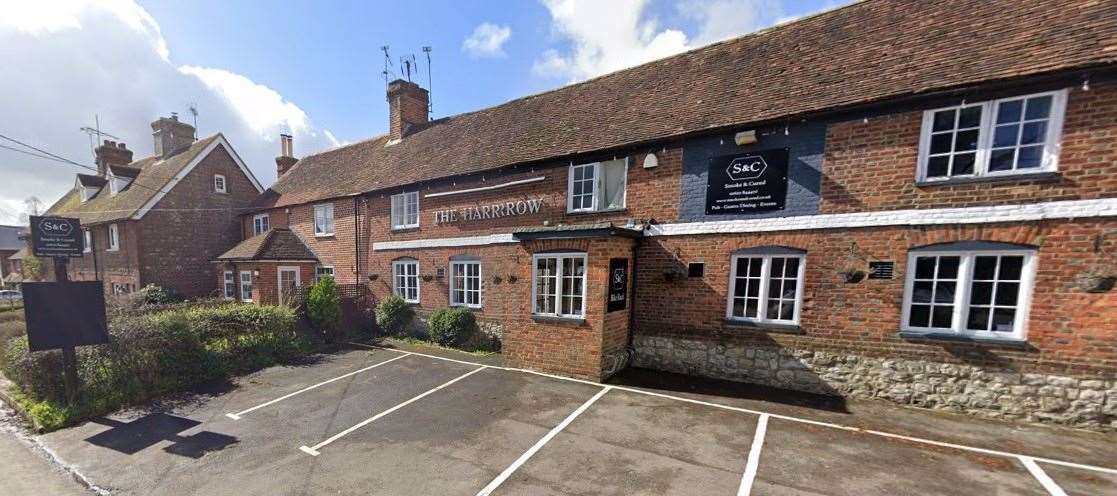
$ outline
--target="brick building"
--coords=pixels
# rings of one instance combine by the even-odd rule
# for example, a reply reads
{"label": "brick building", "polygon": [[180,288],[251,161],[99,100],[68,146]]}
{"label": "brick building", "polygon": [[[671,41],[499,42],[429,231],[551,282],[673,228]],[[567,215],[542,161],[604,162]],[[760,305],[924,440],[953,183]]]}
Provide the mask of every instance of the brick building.
{"label": "brick building", "polygon": [[[390,133],[297,160],[285,137],[275,184],[242,219],[246,242],[258,247],[277,228],[314,258],[301,261],[288,274],[331,273],[343,284],[367,284],[376,297],[399,293],[423,314],[450,304],[470,307],[492,332],[501,332],[507,360],[520,366],[598,380],[628,364],[818,392],[869,397],[995,417],[1099,427],[1117,423],[1117,178],[1117,6],[1108,2],[906,1],[868,0],[767,30],[480,111],[429,121],[426,90],[403,80],[389,84]],[[274,267],[259,268],[260,282],[282,280]]]}
{"label": "brick building", "polygon": [[21,233],[25,228],[18,226],[6,226],[0,225],[0,288],[5,289],[10,289],[9,285],[13,286],[17,286],[19,277],[12,277],[13,274],[12,263],[8,258],[14,255],[25,246],[25,242],[21,238]]}
{"label": "brick building", "polygon": [[159,119],[151,124],[154,140],[153,155],[135,161],[126,144],[107,141],[96,149],[97,174],[77,174],[73,188],[47,210],[47,215],[79,218],[85,232],[86,253],[82,257],[69,259],[70,280],[103,280],[108,294],[125,294],[150,284],[167,288],[184,297],[213,296],[220,290],[212,276],[212,259],[240,241],[240,215],[264,190],[223,135],[217,134],[198,140],[193,127],[172,117]]}

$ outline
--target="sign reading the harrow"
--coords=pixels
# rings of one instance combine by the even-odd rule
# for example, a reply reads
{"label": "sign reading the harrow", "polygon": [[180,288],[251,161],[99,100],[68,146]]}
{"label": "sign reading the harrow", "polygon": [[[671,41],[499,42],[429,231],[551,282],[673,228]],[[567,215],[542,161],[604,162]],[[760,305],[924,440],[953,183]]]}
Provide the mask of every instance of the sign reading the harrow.
{"label": "sign reading the harrow", "polygon": [[787,176],[789,149],[784,148],[710,158],[709,164],[705,211],[706,215],[746,214],[784,209],[787,190]]}
{"label": "sign reading the harrow", "polygon": [[627,300],[628,258],[611,258],[609,266],[609,287],[607,307],[607,312],[611,312],[625,309]]}
{"label": "sign reading the harrow", "polygon": [[450,209],[438,210],[434,212],[434,218],[435,224],[445,224],[465,221],[470,222],[508,217],[519,216],[539,213],[543,204],[543,198],[530,199],[464,207],[457,209]]}
{"label": "sign reading the harrow", "polygon": [[84,249],[84,238],[81,228],[79,219],[52,217],[31,216],[30,220],[33,254],[38,257],[81,257]]}

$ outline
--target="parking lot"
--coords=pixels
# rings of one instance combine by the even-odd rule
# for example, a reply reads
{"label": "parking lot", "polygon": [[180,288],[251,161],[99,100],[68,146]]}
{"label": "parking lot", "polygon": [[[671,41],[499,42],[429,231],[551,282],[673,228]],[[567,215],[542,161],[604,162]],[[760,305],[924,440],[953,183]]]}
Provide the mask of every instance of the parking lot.
{"label": "parking lot", "polygon": [[448,357],[403,350],[369,348],[323,356],[312,364],[271,368],[244,378],[235,386],[152,409],[101,419],[40,437],[45,446],[99,488],[113,494],[492,494],[497,495],[628,494],[885,495],[914,494],[1117,495],[1117,444],[1115,436],[1039,427],[1021,427],[870,403],[825,407],[774,396],[767,390],[635,370],[604,386],[471,361],[470,355]]}

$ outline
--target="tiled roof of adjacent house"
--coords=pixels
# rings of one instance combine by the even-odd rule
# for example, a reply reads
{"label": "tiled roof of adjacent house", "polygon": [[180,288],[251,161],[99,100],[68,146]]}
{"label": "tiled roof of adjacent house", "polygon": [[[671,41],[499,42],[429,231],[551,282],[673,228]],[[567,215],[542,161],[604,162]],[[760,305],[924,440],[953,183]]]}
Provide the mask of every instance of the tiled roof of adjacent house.
{"label": "tiled roof of adjacent house", "polygon": [[[131,184],[115,195],[111,195],[109,189],[104,187],[92,198],[83,204],[76,188],[72,189],[47,210],[47,214],[79,218],[82,224],[92,224],[110,222],[126,219],[130,217],[168,186],[172,179],[195,159],[206,147],[219,138],[220,133],[194,142],[188,147],[165,159],[153,156],[137,160],[125,167],[117,166],[113,167],[114,174],[118,171],[124,175],[135,174]],[[85,184],[96,186],[95,181],[89,179],[98,177],[79,173],[79,179]]]}
{"label": "tiled roof of adjacent house", "polygon": [[[21,241],[20,236],[22,232],[27,227],[19,226],[4,226],[0,225],[0,250],[19,250],[27,245],[22,239]],[[0,263],[4,263],[1,259]]]}
{"label": "tiled roof of adjacent house", "polygon": [[251,237],[241,242],[215,259],[219,261],[281,260],[318,260],[316,255],[290,228],[271,228],[265,233]]}
{"label": "tiled roof of adjacent house", "polygon": [[387,135],[304,157],[259,200],[258,207],[283,206],[389,188],[421,181],[653,141],[675,136],[788,117],[987,82],[1098,66],[1117,62],[1117,2],[1073,0],[1023,2],[1016,0],[964,0],[942,1],[868,0],[818,15],[494,107],[432,121],[398,143],[387,146]]}

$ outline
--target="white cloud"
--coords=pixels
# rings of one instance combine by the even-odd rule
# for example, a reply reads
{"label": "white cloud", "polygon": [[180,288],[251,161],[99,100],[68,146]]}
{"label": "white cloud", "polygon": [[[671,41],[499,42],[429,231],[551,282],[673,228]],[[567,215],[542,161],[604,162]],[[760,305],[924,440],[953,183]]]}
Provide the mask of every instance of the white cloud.
{"label": "white cloud", "polygon": [[508,26],[502,26],[484,22],[476,27],[470,36],[463,41],[462,49],[472,56],[479,57],[501,57],[506,56],[502,46],[511,38],[511,28]]}
{"label": "white cloud", "polygon": [[[306,113],[275,90],[226,69],[173,65],[157,22],[137,4],[120,0],[91,3],[68,1],[39,8],[40,1],[9,4],[0,2],[0,60],[5,72],[19,77],[0,78],[0,115],[21,115],[21,119],[0,120],[0,132],[86,164],[93,163],[88,137],[77,130],[81,126],[92,126],[95,114],[99,115],[102,128],[128,144],[138,158],[152,153],[151,122],[174,111],[186,116],[189,103],[198,104],[200,137],[222,131],[264,185],[275,179],[274,157],[278,154],[277,135],[281,132],[292,132],[300,155],[340,144],[327,130],[316,127]],[[15,223],[24,198],[34,194],[50,205],[72,186],[73,174],[83,170],[0,149],[0,223]]]}
{"label": "white cloud", "polygon": [[533,71],[538,76],[578,81],[672,55],[707,44],[747,33],[774,24],[776,20],[786,18],[782,0],[679,0],[675,9],[678,19],[691,21],[697,27],[690,36],[680,28],[662,27],[660,20],[650,13],[649,0],[619,0],[604,2],[592,0],[541,0],[552,16],[552,29],[557,37],[570,44],[568,50],[548,49],[534,62]]}

